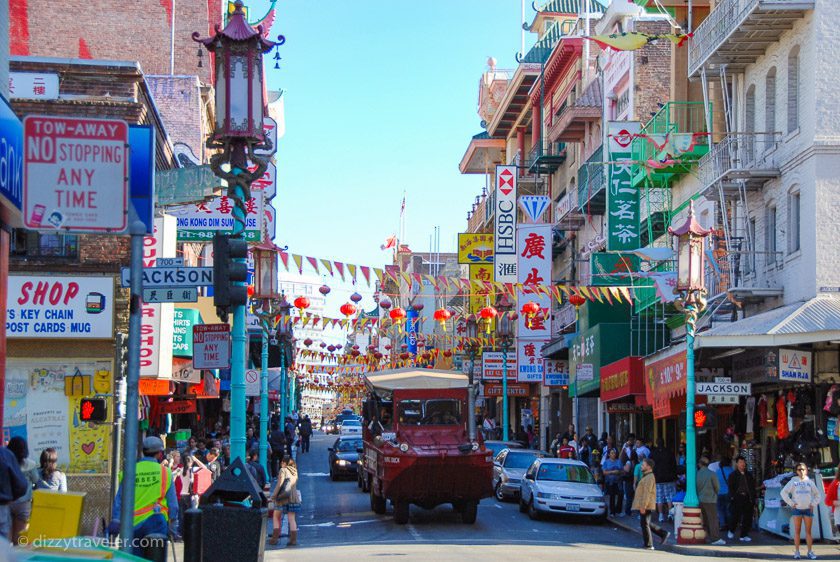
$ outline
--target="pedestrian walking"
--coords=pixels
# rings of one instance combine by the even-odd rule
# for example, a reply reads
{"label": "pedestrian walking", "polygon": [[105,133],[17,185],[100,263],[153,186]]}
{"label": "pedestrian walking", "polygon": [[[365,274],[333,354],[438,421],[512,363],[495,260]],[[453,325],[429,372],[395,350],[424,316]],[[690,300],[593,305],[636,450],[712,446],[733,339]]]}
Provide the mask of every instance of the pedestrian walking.
{"label": "pedestrian walking", "polygon": [[10,503],[26,495],[28,485],[26,478],[21,471],[18,460],[14,453],[6,447],[0,447],[0,536],[10,538],[12,531],[12,524]]}
{"label": "pedestrian walking", "polygon": [[[657,445],[650,453],[650,459],[655,463],[654,475],[657,483],[656,487],[657,497],[657,509],[659,514],[658,518],[660,523],[664,522],[666,518],[670,518],[670,511],[673,506],[673,497],[676,493],[677,469],[676,457],[673,451],[665,446],[664,438],[657,438]],[[637,453],[641,454],[641,450],[637,446]]]}
{"label": "pedestrian walking", "polygon": [[483,421],[482,426],[484,434],[484,439],[489,440],[493,438],[495,432],[496,426],[495,420],[489,414],[485,412]]}
{"label": "pedestrian walking", "polygon": [[[135,488],[135,502],[133,515],[134,539],[141,539],[153,535],[168,537],[170,526],[176,529],[179,518],[179,507],[172,474],[168,468],[162,465],[164,457],[164,443],[159,437],[151,436],[144,439],[142,444],[143,456],[136,464],[136,478],[133,484]],[[108,532],[113,535],[118,535],[121,516],[130,516],[121,512],[121,500],[123,483],[120,475],[121,482],[114,499],[112,510],[112,519]],[[132,553],[142,557],[144,553],[144,541],[137,541],[137,546],[132,547]]]}
{"label": "pedestrian walking", "polygon": [[629,517],[632,513],[632,506],[635,495],[635,490],[637,482],[636,475],[636,469],[639,468],[639,479],[641,476],[639,464],[639,460],[635,452],[633,452],[631,448],[629,456],[625,456],[624,449],[619,457],[623,465],[623,470],[622,481],[624,500],[624,514]]}
{"label": "pedestrian walking", "polygon": [[602,464],[602,468],[605,480],[606,492],[609,497],[609,514],[618,517],[623,516],[622,507],[622,502],[623,490],[621,490],[621,485],[624,473],[622,463],[618,459],[617,451],[614,449],[609,450],[609,456]]}
{"label": "pedestrian walking", "polygon": [[53,448],[47,448],[42,451],[40,458],[39,479],[36,485],[36,489],[42,489],[57,492],[65,493],[68,491],[67,484],[66,475],[57,469],[58,457],[57,451]]}
{"label": "pedestrian walking", "polygon": [[310,441],[313,430],[311,420],[307,414],[299,423],[300,448],[302,453],[308,453],[310,449]]}
{"label": "pedestrian walking", "polygon": [[720,529],[724,532],[728,532],[731,527],[731,505],[729,495],[728,480],[734,470],[729,455],[725,453],[721,453],[719,461],[709,465],[709,469],[717,475],[720,484],[717,505],[717,509],[720,525]]}
{"label": "pedestrian walking", "polygon": [[654,550],[652,534],[658,535],[663,545],[671,534],[652,522],[652,516],[656,509],[656,485],[654,473],[655,463],[652,459],[645,458],[641,463],[643,475],[635,491],[632,508],[640,512],[640,522],[643,539],[644,547],[650,550]]}
{"label": "pedestrian walking", "polygon": [[212,480],[215,482],[221,474],[223,470],[222,463],[219,457],[220,453],[219,448],[213,447],[208,452],[206,457],[207,461],[206,466],[212,473]]}
{"label": "pedestrian walking", "polygon": [[794,530],[793,534],[795,551],[794,559],[801,559],[800,553],[801,531],[804,520],[807,550],[807,557],[812,560],[818,558],[813,551],[812,527],[814,512],[822,501],[822,495],[816,486],[813,480],[808,477],[808,469],[806,464],[801,462],[796,465],[794,477],[781,490],[781,499],[792,508],[791,526]]}
{"label": "pedestrian walking", "polygon": [[19,544],[21,535],[28,529],[32,508],[32,492],[39,479],[38,472],[38,465],[29,458],[29,452],[26,440],[19,436],[15,436],[8,442],[8,448],[15,455],[18,465],[26,480],[27,489],[23,496],[13,501],[10,505],[10,514],[12,521],[12,529],[10,539],[13,544]]}
{"label": "pedestrian walking", "polygon": [[709,459],[706,457],[701,457],[698,462],[698,469],[696,477],[696,487],[701,509],[704,527],[708,538],[712,545],[723,545],[727,543],[720,537],[719,522],[717,512],[717,503],[720,485],[717,475],[709,469]]}
{"label": "pedestrian walking", "polygon": [[247,465],[249,470],[254,478],[260,489],[263,490],[267,483],[267,476],[263,467],[259,462],[259,450],[251,450],[248,457],[248,461]]}
{"label": "pedestrian walking", "polygon": [[[194,475],[200,468],[196,463],[194,457],[186,453],[182,458],[182,465],[179,470],[172,472],[175,477],[176,493],[178,497],[179,512],[183,513],[190,509],[193,504],[193,498],[197,498],[194,487]],[[178,531],[179,535],[183,537],[183,518],[181,518],[180,525]]]}
{"label": "pedestrian walking", "polygon": [[833,516],[834,526],[835,528],[840,529],[840,492],[840,465],[835,469],[835,478],[829,486],[826,493],[825,504],[831,508]]}
{"label": "pedestrian walking", "polygon": [[561,443],[556,452],[557,458],[570,459],[574,459],[576,455],[576,452],[574,447],[570,445],[567,438],[563,437]]}
{"label": "pedestrian walking", "polygon": [[270,470],[272,479],[276,478],[279,471],[281,462],[285,454],[286,448],[286,442],[285,431],[280,427],[279,423],[276,423],[271,432],[269,438],[269,444],[271,448],[271,457]]}
{"label": "pedestrian walking", "polygon": [[301,509],[301,496],[297,488],[298,474],[295,461],[291,457],[287,457],[282,460],[277,482],[270,497],[274,504],[273,517],[273,529],[268,543],[275,546],[279,541],[282,525],[283,515],[287,515],[289,527],[289,539],[286,546],[296,546],[298,530],[296,522],[296,513]]}
{"label": "pedestrian walking", "polygon": [[751,532],[755,500],[755,485],[753,477],[746,469],[746,459],[742,456],[738,456],[736,460],[736,468],[731,474],[727,483],[729,489],[730,501],[732,508],[732,522],[727,535],[729,539],[734,539],[736,531],[740,528],[740,542],[751,542],[749,535],[750,530]]}
{"label": "pedestrian walking", "polygon": [[555,437],[550,444],[549,452],[552,457],[557,457],[559,449],[562,443],[561,435],[558,432]]}

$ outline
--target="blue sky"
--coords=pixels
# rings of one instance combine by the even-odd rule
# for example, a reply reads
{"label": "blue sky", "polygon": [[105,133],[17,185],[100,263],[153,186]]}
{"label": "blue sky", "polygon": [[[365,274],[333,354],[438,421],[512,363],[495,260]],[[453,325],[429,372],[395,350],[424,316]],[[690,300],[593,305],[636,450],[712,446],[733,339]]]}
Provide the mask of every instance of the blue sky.
{"label": "blue sky", "polygon": [[[454,251],[456,234],[465,228],[467,211],[484,184],[483,176],[461,176],[457,167],[471,136],[481,131],[477,109],[478,83],[489,55],[497,58],[499,68],[513,68],[520,43],[520,0],[281,0],[272,35],[285,34],[280,71],[269,70],[268,86],[285,90],[286,133],[278,149],[277,243],[289,246],[289,252],[353,263],[381,267],[391,256],[378,248],[385,238],[398,230],[400,202],[405,189],[407,204],[406,240],[414,251],[427,251],[434,226],[441,226],[441,251]],[[270,3],[265,0],[251,0],[252,18]],[[528,1],[525,18],[530,22],[534,15]],[[534,37],[526,33],[526,49]]]}

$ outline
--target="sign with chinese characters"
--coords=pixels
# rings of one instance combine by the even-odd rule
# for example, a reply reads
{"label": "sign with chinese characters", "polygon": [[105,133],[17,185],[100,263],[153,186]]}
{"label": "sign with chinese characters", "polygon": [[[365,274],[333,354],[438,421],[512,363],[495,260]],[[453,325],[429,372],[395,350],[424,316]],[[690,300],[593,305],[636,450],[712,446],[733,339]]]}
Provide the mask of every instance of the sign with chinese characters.
{"label": "sign with chinese characters", "polygon": [[569,349],[569,357],[571,380],[570,395],[575,396],[593,395],[600,392],[600,379],[602,367],[630,355],[630,342],[627,336],[630,329],[629,324],[602,322],[580,333],[573,339]]}
{"label": "sign with chinese characters", "polygon": [[[485,351],[482,357],[482,374],[481,378],[484,380],[502,380],[504,372],[504,353],[500,352],[493,352]],[[516,354],[510,351],[507,355],[507,380],[517,380],[517,369]]]}
{"label": "sign with chinese characters", "polygon": [[[142,307],[141,341],[140,352],[140,377],[170,379],[172,371],[174,312],[174,303],[155,303],[143,302]],[[143,264],[144,268],[156,267],[158,257],[176,257],[176,247],[175,219],[167,214],[154,220],[154,234],[144,237]]]}
{"label": "sign with chinese characters", "polygon": [[[232,232],[235,222],[233,211],[235,203],[233,199],[225,195],[202,203],[170,207],[167,212],[177,218],[178,241],[211,241],[216,232]],[[246,227],[243,237],[250,242],[258,242],[262,239],[263,213],[263,191],[254,191],[251,198],[246,203]]]}
{"label": "sign with chinese characters", "polygon": [[30,229],[69,232],[118,233],[126,229],[128,222],[129,186],[128,159],[128,125],[122,120],[41,116],[29,115],[24,118],[24,173],[23,212],[24,226]]}
{"label": "sign with chinese characters", "polygon": [[567,360],[544,359],[545,370],[544,385],[549,386],[568,386],[570,381],[569,368],[569,364]]}
{"label": "sign with chinese characters", "polygon": [[544,361],[541,355],[541,348],[548,340],[542,340],[532,339],[528,340],[517,338],[517,382],[542,382],[544,375]]}
{"label": "sign with chinese characters", "polygon": [[733,357],[731,371],[732,377],[736,380],[745,382],[758,383],[768,382],[778,380],[778,370],[779,366],[777,350],[773,349],[749,349],[744,352]]}
{"label": "sign with chinese characters", "polygon": [[[274,163],[268,161],[268,165],[262,177],[257,179],[252,182],[251,187],[252,192],[257,191],[262,191],[264,194],[264,200],[268,201],[272,199],[276,196],[277,186],[277,169]],[[254,172],[257,168],[257,164],[252,164],[248,166],[249,172]]]}
{"label": "sign with chinese characters", "polygon": [[168,288],[162,287],[158,288],[143,289],[143,301],[150,303],[176,303],[197,302],[198,298],[198,291],[197,287],[176,288]]}
{"label": "sign with chinese characters", "polygon": [[590,363],[583,363],[577,365],[576,376],[576,381],[590,381],[594,380],[594,366]]}
{"label": "sign with chinese characters", "polygon": [[516,238],[517,210],[516,202],[517,194],[517,168],[513,166],[497,166],[495,178],[494,244],[495,281],[503,283],[517,283],[517,261]]}
{"label": "sign with chinese characters", "polygon": [[59,75],[55,73],[9,72],[9,90],[10,98],[18,99],[55,100],[59,98]]}
{"label": "sign with chinese characters", "polygon": [[222,189],[223,181],[216,176],[209,165],[200,165],[170,170],[156,171],[154,180],[158,206],[190,203],[195,204],[201,202],[205,199],[213,196],[215,192]]}
{"label": "sign with chinese characters", "polygon": [[628,284],[628,279],[632,274],[641,270],[641,261],[639,257],[632,254],[611,253],[603,252],[593,252],[590,257],[591,269],[591,284],[596,286],[619,285],[624,285]]}
{"label": "sign with chinese characters", "polygon": [[85,339],[109,339],[113,337],[114,315],[114,279],[110,277],[79,277],[20,275],[11,274],[8,279],[6,333],[8,338]]}
{"label": "sign with chinese characters", "polygon": [[23,187],[23,128],[22,124],[6,100],[0,95],[0,164],[0,203],[5,208],[8,219],[13,226],[19,226]]}
{"label": "sign with chinese characters", "polygon": [[671,350],[651,356],[646,362],[645,366],[646,380],[646,391],[648,402],[654,405],[666,402],[671,399],[686,393],[686,349],[684,343]]}
{"label": "sign with chinese characters", "polygon": [[784,381],[792,381],[806,383],[812,382],[812,353],[793,349],[779,348],[779,380]]}
{"label": "sign with chinese characters", "polygon": [[607,239],[606,246],[609,251],[637,249],[640,245],[640,201],[638,188],[632,185],[632,153],[631,146],[634,136],[641,131],[641,123],[633,121],[610,121],[608,125],[608,147],[609,173],[606,216]]}
{"label": "sign with chinese characters", "polygon": [[230,368],[231,349],[230,324],[201,324],[193,326],[193,366],[198,369],[225,369]]}
{"label": "sign with chinese characters", "polygon": [[538,291],[536,286],[551,286],[551,224],[538,224],[536,225],[520,225],[517,229],[517,238],[518,282],[523,287],[517,289],[518,305],[520,309],[526,303],[535,302],[540,306],[540,312],[530,317],[520,310],[517,322],[517,334],[519,338],[533,338],[548,339],[550,335],[550,322],[551,296],[544,291]]}
{"label": "sign with chinese characters", "polygon": [[199,310],[191,309],[176,308],[174,312],[173,347],[173,355],[184,357],[192,357],[193,353],[193,329],[201,320]]}
{"label": "sign with chinese characters", "polygon": [[469,298],[470,304],[470,312],[477,313],[484,307],[489,305],[488,296],[491,291],[491,287],[484,284],[492,282],[493,268],[492,264],[471,264],[469,267],[469,277],[472,285]]}
{"label": "sign with chinese characters", "polygon": [[458,264],[492,264],[494,253],[494,238],[493,234],[479,233],[458,233]]}

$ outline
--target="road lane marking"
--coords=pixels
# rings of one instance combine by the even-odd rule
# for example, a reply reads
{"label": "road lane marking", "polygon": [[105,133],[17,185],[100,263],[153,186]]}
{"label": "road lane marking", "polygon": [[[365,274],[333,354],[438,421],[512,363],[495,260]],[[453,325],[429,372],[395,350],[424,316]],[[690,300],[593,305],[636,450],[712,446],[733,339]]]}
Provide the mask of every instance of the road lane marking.
{"label": "road lane marking", "polygon": [[313,477],[318,477],[329,476],[329,473],[319,472],[312,472],[310,473],[303,473],[300,475],[304,476]]}
{"label": "road lane marking", "polygon": [[498,504],[494,504],[495,507],[499,509],[505,509],[502,506]]}
{"label": "road lane marking", "polygon": [[422,540],[422,538],[420,534],[417,530],[412,524],[408,524],[407,527],[409,532],[414,539],[418,541]]}
{"label": "road lane marking", "polygon": [[298,526],[302,527],[332,527],[336,525],[334,522],[323,522],[325,523],[309,524],[302,524]]}

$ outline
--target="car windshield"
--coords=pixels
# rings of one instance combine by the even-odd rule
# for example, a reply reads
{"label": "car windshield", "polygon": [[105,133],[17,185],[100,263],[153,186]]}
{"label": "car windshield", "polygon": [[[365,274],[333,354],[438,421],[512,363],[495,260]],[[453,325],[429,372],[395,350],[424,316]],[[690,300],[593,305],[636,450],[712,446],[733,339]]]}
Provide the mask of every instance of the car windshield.
{"label": "car windshield", "polygon": [[359,439],[354,439],[352,440],[339,440],[336,448],[338,452],[354,452],[358,449],[363,447],[363,442]]}
{"label": "car windshield", "polygon": [[538,457],[538,453],[528,452],[514,452],[512,451],[507,454],[506,459],[504,464],[505,468],[522,469],[528,468],[532,463],[534,459]]}
{"label": "car windshield", "polygon": [[347,419],[349,420],[345,420],[342,424],[343,427],[356,426],[360,426],[361,424],[359,420],[353,419]]}
{"label": "car windshield", "polygon": [[586,467],[577,465],[548,463],[540,465],[537,476],[537,480],[546,481],[550,481],[580,483],[590,484],[594,483],[594,479],[592,475]]}

